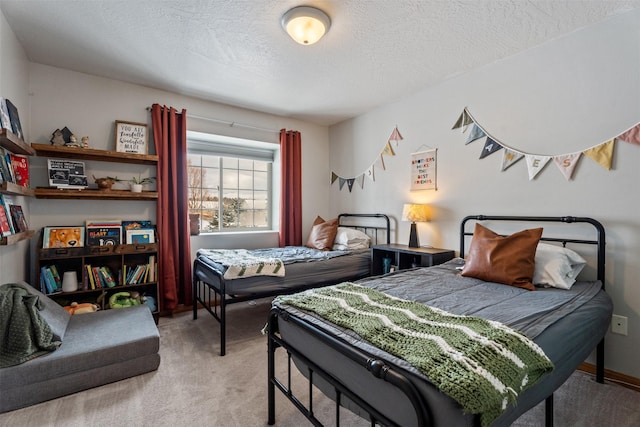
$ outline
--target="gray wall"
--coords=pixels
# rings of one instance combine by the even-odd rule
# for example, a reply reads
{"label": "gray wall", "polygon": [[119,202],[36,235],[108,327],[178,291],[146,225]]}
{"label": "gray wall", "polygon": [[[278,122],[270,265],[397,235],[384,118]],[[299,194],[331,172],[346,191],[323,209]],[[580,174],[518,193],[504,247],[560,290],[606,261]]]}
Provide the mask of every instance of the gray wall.
{"label": "gray wall", "polygon": [[[467,135],[450,129],[466,105],[479,123],[505,145],[530,154],[557,155],[581,151],[613,138],[640,121],[640,11],[636,10],[590,27],[426,89],[400,101],[330,128],[330,167],[341,177],[357,176],[373,164],[396,124],[404,138],[396,149],[396,157],[385,156],[386,171],[376,170],[376,182],[365,179],[364,189],[356,188],[350,193],[334,184],[331,190],[331,207],[334,212],[380,211],[400,219],[403,203],[414,202],[433,205],[432,222],[417,224],[421,243],[458,250],[458,222],[467,214],[578,216],[590,216],[602,221],[608,233],[606,287],[614,301],[616,314],[629,317],[628,336],[608,334],[606,368],[639,378],[640,368],[637,362],[640,339],[640,287],[636,283],[640,273],[640,225],[638,193],[640,146],[616,142],[612,171],[583,156],[571,181],[566,181],[554,164],[549,164],[533,181],[529,180],[524,159],[504,172],[500,172],[502,153],[478,160],[484,141],[465,145]],[[425,146],[438,148],[438,191],[410,191],[410,154]],[[397,221],[396,242],[408,242],[409,223]]]}

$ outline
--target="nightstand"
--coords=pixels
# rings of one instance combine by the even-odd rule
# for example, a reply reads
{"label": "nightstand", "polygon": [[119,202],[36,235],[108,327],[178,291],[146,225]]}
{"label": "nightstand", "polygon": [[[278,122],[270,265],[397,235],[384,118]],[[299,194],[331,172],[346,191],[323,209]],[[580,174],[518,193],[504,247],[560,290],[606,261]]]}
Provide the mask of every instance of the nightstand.
{"label": "nightstand", "polygon": [[391,269],[400,270],[419,266],[424,267],[438,265],[454,258],[455,254],[453,250],[421,247],[415,248],[400,244],[390,244],[386,245],[375,245],[371,247],[371,273],[373,276],[383,274],[383,258],[391,258]]}

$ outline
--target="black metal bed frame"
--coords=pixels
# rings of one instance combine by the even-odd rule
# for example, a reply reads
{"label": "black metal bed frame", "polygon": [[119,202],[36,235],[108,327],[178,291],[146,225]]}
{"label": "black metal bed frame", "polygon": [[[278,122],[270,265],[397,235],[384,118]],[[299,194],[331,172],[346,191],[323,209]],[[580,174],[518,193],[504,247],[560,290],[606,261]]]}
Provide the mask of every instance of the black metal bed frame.
{"label": "black metal bed frame", "polygon": [[[289,293],[293,293],[311,287],[325,286],[332,283],[321,283],[316,285],[296,287],[290,289],[285,292],[281,291],[271,291],[257,292],[241,295],[233,295],[227,294],[226,289],[227,282],[222,272],[212,270],[202,261],[195,259],[193,269],[193,320],[197,319],[199,303],[220,323],[220,356],[224,356],[226,352],[226,305],[247,301]],[[378,243],[379,233],[385,231],[387,245],[390,241],[390,218],[384,214],[367,214],[343,213],[338,216],[339,226],[353,228],[363,231]],[[201,268],[213,272],[218,280],[219,287],[198,278],[198,272]],[[384,226],[368,224],[357,224],[350,222],[344,223],[343,219],[349,221],[348,218],[371,218],[380,219],[384,222]],[[265,276],[265,282],[271,279]]]}
{"label": "black metal bed frame", "polygon": [[[325,344],[336,350],[367,370],[372,376],[395,386],[404,394],[413,407],[418,426],[428,426],[432,424],[431,415],[432,408],[428,406],[416,387],[401,369],[397,368],[391,363],[356,348],[321,328],[275,307],[270,312],[268,323],[268,425],[275,425],[275,388],[279,389],[314,426],[323,426],[322,422],[314,415],[312,389],[314,385],[314,377],[318,376],[330,384],[336,397],[335,426],[341,425],[339,411],[343,395],[352,401],[368,414],[372,427],[376,425],[395,426],[395,422],[389,419],[368,403],[354,393],[338,379],[306,357],[297,349],[280,336],[277,321],[291,322]],[[567,216],[563,217],[554,217],[536,216],[532,217],[475,215],[466,217],[462,220],[460,228],[460,256],[464,257],[465,239],[474,234],[464,228],[469,221],[508,221],[533,222],[588,223],[596,229],[596,240],[544,237],[540,240],[558,242],[564,246],[568,243],[597,245],[597,279],[600,280],[604,290],[605,246],[605,230],[601,223],[591,218]],[[291,386],[291,362],[293,357],[299,358],[306,367],[309,391],[306,405],[294,395]],[[284,383],[275,375],[276,350],[281,347],[286,351],[287,363],[287,379]],[[598,383],[604,383],[604,337],[597,346],[596,379]],[[545,399],[545,427],[553,427],[553,393]]]}

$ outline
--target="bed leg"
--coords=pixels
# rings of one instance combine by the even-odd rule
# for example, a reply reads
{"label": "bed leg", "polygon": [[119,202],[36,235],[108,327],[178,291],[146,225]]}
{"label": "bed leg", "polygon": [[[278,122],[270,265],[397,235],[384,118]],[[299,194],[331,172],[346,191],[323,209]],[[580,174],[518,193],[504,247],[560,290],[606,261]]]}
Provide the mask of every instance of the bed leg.
{"label": "bed leg", "polygon": [[197,306],[198,302],[197,298],[198,286],[198,281],[195,277],[192,281],[192,297],[193,301],[192,302],[193,306],[192,311],[193,309],[193,319],[196,320],[197,318]]}
{"label": "bed leg", "polygon": [[226,352],[226,303],[224,294],[222,294],[220,302],[220,356],[224,356]]}
{"label": "bed leg", "polygon": [[550,395],[550,396],[545,399],[545,427],[553,427],[553,394]]}
{"label": "bed leg", "polygon": [[596,381],[599,383],[604,383],[604,355],[605,351],[604,344],[604,337],[598,344],[596,352]]}
{"label": "bed leg", "polygon": [[269,315],[267,336],[268,340],[268,425],[272,425],[275,424],[275,386],[273,382],[275,378],[275,356],[276,346],[271,334],[275,327],[276,316],[273,312]]}

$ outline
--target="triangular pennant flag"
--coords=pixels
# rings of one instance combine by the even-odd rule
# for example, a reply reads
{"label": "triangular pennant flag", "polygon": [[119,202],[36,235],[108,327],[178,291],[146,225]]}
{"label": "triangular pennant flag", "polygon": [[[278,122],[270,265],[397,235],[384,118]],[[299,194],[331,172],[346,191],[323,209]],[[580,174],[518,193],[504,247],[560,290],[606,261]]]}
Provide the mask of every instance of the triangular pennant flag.
{"label": "triangular pennant flag", "polygon": [[507,148],[506,147],[503,156],[501,171],[504,171],[524,157],[524,154],[517,152]]}
{"label": "triangular pennant flag", "polygon": [[625,142],[631,143],[633,144],[640,145],[640,124],[638,124],[622,134],[617,137],[617,139],[619,139]]}
{"label": "triangular pennant flag", "polygon": [[403,140],[403,139],[396,126],[388,140],[390,141],[396,141]]}
{"label": "triangular pennant flag", "polygon": [[389,142],[387,142],[381,154],[393,156],[395,156],[395,153]]}
{"label": "triangular pennant flag", "polygon": [[374,166],[375,164],[379,165],[382,169],[382,170],[386,170],[385,163],[384,165],[384,160],[382,154],[380,154],[377,159],[375,163],[374,162]]}
{"label": "triangular pennant flag", "polygon": [[486,136],[486,133],[478,126],[474,122],[474,124],[469,135],[468,136],[467,140],[465,143],[465,145],[470,143],[476,140]]}
{"label": "triangular pennant flag", "polygon": [[368,178],[375,182],[375,174],[374,165],[372,165],[365,171],[364,175]]}
{"label": "triangular pennant flag", "polygon": [[338,175],[336,173],[332,171],[331,176],[331,185],[335,182],[338,177]]}
{"label": "triangular pennant flag", "polygon": [[364,188],[364,174],[360,175],[361,176],[356,177],[356,181],[360,186],[361,189]]}
{"label": "triangular pennant flag", "polygon": [[582,153],[574,153],[563,155],[553,157],[554,162],[564,176],[566,180],[570,180],[572,177],[575,168]]}
{"label": "triangular pennant flag", "polygon": [[349,191],[350,192],[352,191],[353,185],[355,181],[355,178],[349,178],[351,179],[347,179],[347,183]]}
{"label": "triangular pennant flag", "polygon": [[592,159],[608,170],[611,170],[611,165],[614,145],[615,139],[611,140],[599,145],[583,151],[583,155],[584,154]]}
{"label": "triangular pennant flag", "polygon": [[465,108],[461,114],[452,128],[453,129],[462,128],[462,132],[466,131],[467,124],[468,125],[474,122],[473,121],[473,120],[467,111],[466,106]]}
{"label": "triangular pennant flag", "polygon": [[493,140],[489,137],[487,137],[486,141],[480,156],[479,158],[482,159],[494,153],[502,148],[504,148],[500,144]]}
{"label": "triangular pennant flag", "polygon": [[528,171],[529,176],[529,180],[532,180],[544,167],[548,163],[552,156],[529,155],[525,155]]}
{"label": "triangular pennant flag", "polygon": [[346,179],[344,178],[339,178],[339,187],[340,191],[341,191],[346,181]]}

